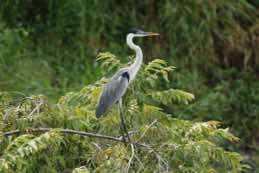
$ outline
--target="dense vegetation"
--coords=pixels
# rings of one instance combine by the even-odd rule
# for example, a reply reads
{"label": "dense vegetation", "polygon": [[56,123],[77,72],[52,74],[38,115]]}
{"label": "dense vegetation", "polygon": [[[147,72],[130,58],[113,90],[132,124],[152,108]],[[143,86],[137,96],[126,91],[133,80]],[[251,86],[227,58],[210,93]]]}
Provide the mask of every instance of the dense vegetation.
{"label": "dense vegetation", "polygon": [[[170,161],[172,165],[185,163],[183,170],[173,167],[180,172],[195,168],[201,172],[210,169],[221,172],[240,169],[240,165],[236,165],[240,158],[234,153],[235,164],[229,164],[230,157],[223,149],[239,151],[248,158],[246,161],[255,173],[258,163],[259,113],[259,51],[259,16],[258,12],[259,4],[257,0],[239,0],[217,1],[203,0],[199,1],[175,0],[165,0],[121,1],[113,0],[101,1],[91,0],[87,1],[79,0],[73,1],[67,0],[57,1],[5,0],[0,2],[0,83],[1,99],[0,112],[2,119],[0,123],[1,131],[42,127],[52,127],[57,129],[48,133],[31,133],[15,138],[1,139],[1,157],[12,164],[17,160],[11,160],[6,154],[17,157],[20,168],[29,171],[37,168],[37,163],[43,163],[52,170],[67,172],[78,166],[85,166],[91,171],[97,169],[102,161],[105,169],[117,169],[124,164],[117,160],[120,153],[127,160],[131,153],[130,147],[126,147],[122,144],[100,140],[88,139],[74,136],[68,137],[61,134],[57,128],[66,128],[103,133],[111,135],[117,135],[118,131],[111,131],[118,126],[115,113],[108,116],[99,122],[93,117],[93,109],[95,105],[95,101],[90,102],[88,96],[95,93],[95,99],[99,91],[94,89],[100,87],[100,82],[96,82],[103,76],[109,77],[117,68],[120,60],[125,64],[133,58],[127,56],[132,54],[125,44],[125,34],[129,28],[138,27],[151,31],[159,32],[161,36],[157,39],[138,40],[138,42],[143,48],[146,64],[158,57],[163,57],[170,64],[176,66],[174,73],[156,78],[152,74],[149,78],[145,77],[145,71],[138,78],[139,83],[133,86],[128,94],[125,103],[131,129],[144,130],[153,120],[158,119],[158,123],[144,138],[145,142],[156,143],[158,139],[152,139],[152,130],[159,130],[162,143],[176,144],[180,146],[179,153],[175,155],[174,159],[168,159],[174,151],[171,147],[169,152],[161,151],[166,159]],[[190,150],[184,148],[187,144],[185,140],[189,140],[188,132],[195,126],[201,126],[201,131],[192,133],[192,141],[201,145],[212,146],[224,154],[219,159],[219,163],[215,163],[216,158],[207,150],[204,157],[200,157],[195,152],[182,158]],[[103,150],[112,153],[111,160],[98,160],[103,158],[90,159],[89,155],[96,150],[91,142],[100,144]],[[241,139],[237,145],[219,145],[225,139],[237,141],[227,130],[218,129],[218,123],[209,120],[214,120],[222,122],[222,127],[229,127],[232,132]],[[95,59],[98,53],[108,51],[120,56],[115,58],[108,53],[101,54],[109,60],[110,69],[104,71],[99,61]],[[186,100],[178,88],[194,93],[196,99],[187,105],[180,102]],[[30,161],[19,158],[23,153],[17,153],[19,147],[30,150],[27,156],[32,156]],[[45,105],[32,117],[27,117],[39,102]],[[146,106],[154,110],[150,117],[145,117]],[[144,172],[134,159],[133,170]],[[65,163],[61,157],[76,158],[70,163]],[[43,139],[42,145],[36,145],[37,151],[29,148]],[[145,158],[147,153],[138,150],[140,159]],[[43,155],[49,145],[55,150]],[[50,157],[56,153],[60,153],[59,158]],[[190,157],[195,158],[193,163],[187,162]],[[72,147],[74,143],[79,141],[78,148]],[[223,139],[213,136],[219,132]],[[205,158],[204,166],[198,158]],[[49,139],[48,135],[55,136],[55,140]],[[64,156],[64,150],[69,151],[68,156]],[[86,148],[85,153],[77,154]],[[201,121],[209,121],[208,123],[197,123]],[[36,164],[25,165],[32,161]],[[139,110],[136,114],[130,111]],[[155,168],[149,167],[147,172]],[[121,153],[111,152],[119,150]],[[218,166],[224,170],[217,170]],[[159,90],[164,92],[155,92]],[[40,156],[39,160],[35,159]]]}
{"label": "dense vegetation", "polygon": [[[160,82],[167,80],[168,73],[173,70],[173,66],[169,66],[162,60],[156,59],[145,66],[138,79],[131,87],[124,101],[124,111],[128,127],[132,131],[131,140],[136,141],[134,145],[124,144],[122,139],[115,137],[120,136],[119,126],[118,111],[115,106],[100,122],[95,117],[95,106],[103,83],[106,79],[99,81],[92,85],[87,86],[78,92],[71,92],[60,98],[56,105],[49,104],[44,96],[36,96],[26,97],[17,93],[1,93],[1,106],[3,121],[1,127],[4,132],[1,137],[1,147],[0,172],[15,172],[119,172],[188,172],[237,172],[244,169],[241,163],[242,157],[237,153],[224,150],[223,146],[225,142],[237,142],[239,139],[231,134],[228,129],[219,128],[219,122],[213,121],[198,123],[173,118],[172,115],[164,113],[157,105],[163,104],[168,105],[175,103],[183,103],[187,104],[195,98],[192,94],[178,89],[159,90],[154,87]],[[104,53],[99,56],[98,60],[102,61],[102,65],[107,68],[112,65],[116,68],[121,66],[118,60],[111,53]],[[102,141],[90,138],[80,137],[85,131],[111,135],[116,138],[115,142]],[[70,137],[67,129],[78,130]],[[11,131],[18,128],[20,131]],[[162,76],[164,80],[159,80]]]}

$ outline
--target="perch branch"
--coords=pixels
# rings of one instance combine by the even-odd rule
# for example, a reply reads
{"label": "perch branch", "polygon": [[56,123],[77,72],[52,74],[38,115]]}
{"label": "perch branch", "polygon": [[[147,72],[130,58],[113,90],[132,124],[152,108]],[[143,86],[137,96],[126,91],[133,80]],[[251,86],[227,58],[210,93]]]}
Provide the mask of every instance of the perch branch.
{"label": "perch branch", "polygon": [[[82,136],[86,136],[96,138],[98,138],[110,140],[121,142],[123,142],[123,140],[121,138],[110,136],[99,134],[87,132],[80,131],[68,129],[59,129],[59,132],[65,134],[74,134]],[[34,133],[39,132],[47,132],[53,130],[52,128],[26,128],[28,129],[20,130],[15,130],[7,132],[2,133],[2,134],[0,133],[1,136],[7,137],[13,135],[24,133],[28,133],[30,132]]]}
{"label": "perch branch", "polygon": [[[135,156],[134,146],[136,146],[144,148],[154,154],[157,160],[159,165],[161,161],[164,165],[167,172],[170,168],[169,165],[156,150],[149,145],[147,144],[136,142],[132,142],[126,141],[126,143],[130,144],[131,146],[131,152],[132,152],[130,160],[129,159],[127,170],[128,170],[131,164],[131,163]],[[109,140],[119,142],[125,143],[125,141],[122,137],[116,137],[105,135],[94,133],[80,131],[68,129],[58,129],[60,133],[67,134],[73,134],[83,136],[96,138]],[[5,137],[11,136],[13,135],[27,133],[48,132],[54,129],[52,128],[26,128],[28,129],[18,130],[19,129],[6,132],[0,132],[0,136]]]}

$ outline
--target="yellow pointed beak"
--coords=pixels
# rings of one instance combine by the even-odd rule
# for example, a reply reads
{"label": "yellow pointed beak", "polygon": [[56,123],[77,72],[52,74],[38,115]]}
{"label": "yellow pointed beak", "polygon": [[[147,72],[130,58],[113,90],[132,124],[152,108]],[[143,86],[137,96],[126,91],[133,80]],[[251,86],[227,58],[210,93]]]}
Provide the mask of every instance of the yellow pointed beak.
{"label": "yellow pointed beak", "polygon": [[158,36],[160,34],[158,33],[150,32],[146,32],[147,36]]}

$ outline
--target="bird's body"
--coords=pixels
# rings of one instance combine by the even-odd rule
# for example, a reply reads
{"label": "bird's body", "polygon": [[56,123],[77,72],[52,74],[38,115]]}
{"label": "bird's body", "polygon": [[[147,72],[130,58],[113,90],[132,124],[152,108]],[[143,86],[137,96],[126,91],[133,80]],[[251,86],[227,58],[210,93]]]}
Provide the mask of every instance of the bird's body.
{"label": "bird's body", "polygon": [[137,45],[133,43],[133,38],[136,37],[141,37],[155,35],[159,35],[156,33],[146,32],[139,30],[135,30],[127,35],[127,37],[126,41],[128,46],[135,51],[136,55],[136,58],[133,64],[132,63],[129,67],[123,68],[117,71],[106,85],[105,85],[96,108],[96,117],[98,118],[105,113],[106,110],[115,103],[120,101],[122,97],[126,92],[127,89],[129,85],[135,78],[141,66],[143,60],[143,56],[141,48]]}
{"label": "bird's body", "polygon": [[125,93],[129,84],[130,77],[129,72],[130,71],[126,68],[122,69],[121,69],[116,73],[114,75],[110,80],[105,86],[102,93],[97,106],[96,111],[96,117],[98,118],[111,106],[115,103],[119,101],[119,100]]}

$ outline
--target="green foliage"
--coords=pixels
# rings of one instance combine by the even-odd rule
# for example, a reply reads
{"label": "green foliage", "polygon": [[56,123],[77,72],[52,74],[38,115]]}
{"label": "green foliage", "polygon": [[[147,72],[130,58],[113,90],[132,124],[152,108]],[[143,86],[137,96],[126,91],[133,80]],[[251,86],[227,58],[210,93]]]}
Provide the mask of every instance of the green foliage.
{"label": "green foliage", "polygon": [[106,53],[99,53],[97,56],[97,61],[99,61],[104,62],[101,65],[102,68],[108,68],[108,71],[112,70],[114,68],[118,68],[120,66],[120,62],[116,57],[116,56],[108,52],[104,52]]}
{"label": "green foliage", "polygon": [[[53,132],[48,132],[36,137],[34,139],[32,135],[23,135],[18,137],[10,143],[10,144],[1,156],[0,169],[1,172],[28,172],[30,169],[32,173],[40,168],[41,171],[46,171],[48,167],[51,168],[52,166],[51,159],[57,151],[62,141],[62,138],[57,134]],[[44,160],[47,164],[42,167],[37,165],[41,159],[45,159]],[[48,151],[49,148],[51,148],[51,152]],[[43,154],[41,153],[45,153],[45,155]]]}
{"label": "green foliage", "polygon": [[[187,109],[183,109],[181,105],[177,106],[171,105],[170,108],[173,109],[175,114],[182,118],[189,119],[196,119],[197,121],[204,120],[210,120],[212,119],[224,122],[224,125],[231,125],[231,129],[239,136],[242,137],[241,141],[245,146],[250,142],[249,148],[257,149],[257,143],[255,142],[258,137],[257,133],[259,120],[258,117],[259,110],[258,103],[258,96],[259,92],[258,87],[258,83],[252,81],[256,81],[255,76],[251,76],[250,74],[244,73],[237,77],[234,69],[228,70],[219,70],[214,72],[213,77],[215,74],[217,82],[208,86],[203,85],[203,83],[207,82],[201,74],[197,72],[188,73],[186,72],[174,74],[174,86],[181,87],[185,86],[186,90],[191,90],[197,97],[195,102],[187,106]],[[226,80],[220,80],[223,78],[229,78]],[[231,78],[238,78],[234,80]]]}
{"label": "green foliage", "polygon": [[[58,104],[60,109],[64,109],[66,113],[55,115],[60,111],[52,107],[53,113],[42,116],[42,112],[37,110],[35,115],[43,121],[35,125],[75,127],[80,123],[82,128],[90,129],[84,122],[84,114],[92,115],[96,97],[100,91],[100,85],[106,82],[105,78],[90,87],[86,85],[107,74],[102,68],[108,69],[109,75],[119,67],[124,66],[120,63],[133,59],[124,56],[129,53],[125,43],[125,34],[131,27],[138,27],[148,31],[160,32],[160,37],[153,39],[137,40],[143,49],[145,62],[150,62],[151,67],[149,71],[143,70],[136,80],[137,85],[131,87],[125,102],[132,114],[138,112],[144,104],[160,106],[175,117],[198,121],[218,120],[224,122],[224,126],[229,126],[232,132],[241,137],[239,149],[248,154],[248,158],[254,157],[258,161],[258,136],[259,110],[258,103],[259,89],[258,74],[259,56],[258,37],[259,33],[258,16],[258,0],[219,0],[215,1],[207,0],[192,1],[182,0],[171,0],[153,1],[147,0],[137,1],[127,0],[122,2],[111,0],[103,1],[91,0],[87,1],[79,0],[73,1],[69,0],[55,1],[47,0],[43,1],[21,0],[2,0],[0,4],[0,91],[17,91],[30,95],[45,95],[51,100],[45,102],[52,105],[61,96]],[[18,101],[2,102],[6,104],[5,111],[11,113],[0,113],[8,116],[13,121],[9,121],[8,128],[27,126],[29,108],[23,112],[15,106],[22,101],[23,96],[17,93],[7,93],[4,97],[16,97]],[[94,61],[97,53],[108,50],[122,56],[119,60],[116,56],[112,61],[110,53],[106,55],[110,62],[96,66],[105,59]],[[151,57],[167,57],[166,62],[177,65],[178,69],[170,68],[161,61],[152,61]],[[180,88],[195,94],[196,98],[195,102],[189,103],[188,94],[178,90]],[[75,111],[74,107],[79,107],[83,104],[87,109]],[[173,75],[168,75],[166,70],[174,70],[178,72]],[[95,121],[94,117],[90,115],[89,122]],[[57,116],[62,122],[55,119],[52,115]],[[82,88],[81,92],[71,92]],[[171,92],[177,92],[178,96],[174,96]],[[165,97],[168,91],[170,99]],[[156,73],[158,66],[161,73]],[[75,115],[72,119],[68,113]],[[95,89],[95,95],[90,93]],[[93,123],[91,129],[97,126]],[[0,127],[4,123],[0,121]],[[105,57],[103,53],[99,56]],[[93,102],[89,103],[92,98]],[[87,94],[86,90],[90,90]]]}
{"label": "green foliage", "polygon": [[[172,51],[177,57],[181,57],[185,59],[185,63],[191,65],[199,65],[200,68],[209,68],[209,66],[203,66],[204,62],[218,63],[225,66],[241,66],[245,68],[252,62],[251,59],[252,57],[250,53],[255,51],[249,48],[249,42],[252,43],[253,41],[248,39],[250,32],[254,32],[253,26],[258,29],[257,23],[258,19],[256,9],[246,1],[240,1],[230,0],[228,1],[170,1],[166,1],[165,5],[160,11],[165,19],[164,28],[171,31],[167,36],[170,41],[178,49],[173,49]],[[258,59],[258,57],[254,57],[253,58]]]}
{"label": "green foliage", "polygon": [[[100,121],[95,118],[95,106],[102,87],[106,80],[102,80],[88,85],[78,92],[71,92],[60,98],[57,104],[50,104],[44,96],[35,96],[27,97],[21,94],[4,92],[0,96],[0,106],[2,135],[9,131],[18,129],[29,133],[25,134],[14,133],[8,137],[0,136],[0,172],[7,172],[54,172],[68,172],[77,173],[100,172],[126,172],[128,168],[130,172],[158,172],[162,171],[171,172],[208,172],[239,172],[243,169],[241,163],[243,159],[241,155],[232,151],[225,151],[224,142],[232,143],[240,140],[226,129],[221,128],[219,122],[213,121],[195,123],[190,121],[177,119],[166,113],[158,106],[161,104],[170,105],[174,103],[188,103],[194,99],[193,94],[177,89],[159,90],[144,79],[153,69],[157,77],[152,79],[156,83],[167,80],[164,76],[166,70],[166,77],[172,71],[172,67],[162,60],[156,59],[141,69],[136,82],[131,85],[124,101],[124,112],[129,130],[134,132],[131,136],[132,140],[140,142],[146,145],[150,145],[155,149],[156,153],[148,147],[134,146],[135,157],[132,157],[132,151],[130,145],[117,142],[60,133],[60,129],[66,128],[90,132],[96,132],[113,136],[120,136],[118,112],[114,105]],[[105,64],[114,60],[115,56],[109,53],[103,53],[97,58]],[[53,131],[45,132],[33,132],[32,128],[40,127],[52,127]],[[136,92],[142,93],[146,99],[141,99],[142,96],[135,97]],[[170,169],[166,171],[169,164]]]}
{"label": "green foliage", "polygon": [[[125,32],[133,26],[140,26],[145,25],[147,29],[162,32],[159,41],[152,42],[152,46],[146,45],[149,51],[145,51],[145,59],[159,52],[159,56],[170,57],[169,61],[174,61],[189,67],[198,66],[198,70],[208,73],[216,70],[215,64],[226,67],[235,67],[247,70],[256,69],[258,65],[258,45],[256,41],[258,34],[258,20],[255,2],[243,0],[238,2],[234,0],[226,1],[199,1],[191,2],[178,0],[174,1],[151,1],[145,0],[141,2],[126,1],[122,3],[116,3],[116,9],[113,1],[100,2],[96,1],[75,1],[65,0],[61,2],[46,1],[38,2],[17,0],[14,4],[11,0],[6,0],[1,3],[0,10],[1,23],[0,31],[5,34],[1,35],[1,39],[10,40],[8,44],[1,44],[0,53],[8,51],[12,54],[20,52],[16,57],[26,57],[26,59],[15,58],[7,54],[2,57],[0,66],[10,61],[2,70],[0,88],[7,90],[16,90],[36,94],[41,93],[55,98],[74,88],[80,88],[86,83],[93,82],[99,74],[99,69],[93,69],[93,55],[101,49],[108,49],[125,55],[126,47],[121,45],[124,40]],[[6,70],[11,71],[6,75]],[[212,80],[210,75],[207,80]]]}
{"label": "green foliage", "polygon": [[169,82],[168,78],[168,74],[176,67],[172,66],[167,66],[167,62],[161,59],[156,59],[152,61],[145,67],[145,76],[148,82],[150,82],[150,84],[154,84],[153,83],[152,79],[156,80],[158,75],[158,74],[162,75],[166,82]]}
{"label": "green foliage", "polygon": [[179,102],[179,103],[183,102],[183,103],[187,104],[194,99],[194,95],[190,93],[177,89],[171,89],[167,90],[159,92],[155,92],[151,93],[151,96],[156,100],[157,100],[165,105],[170,105],[174,102]]}

